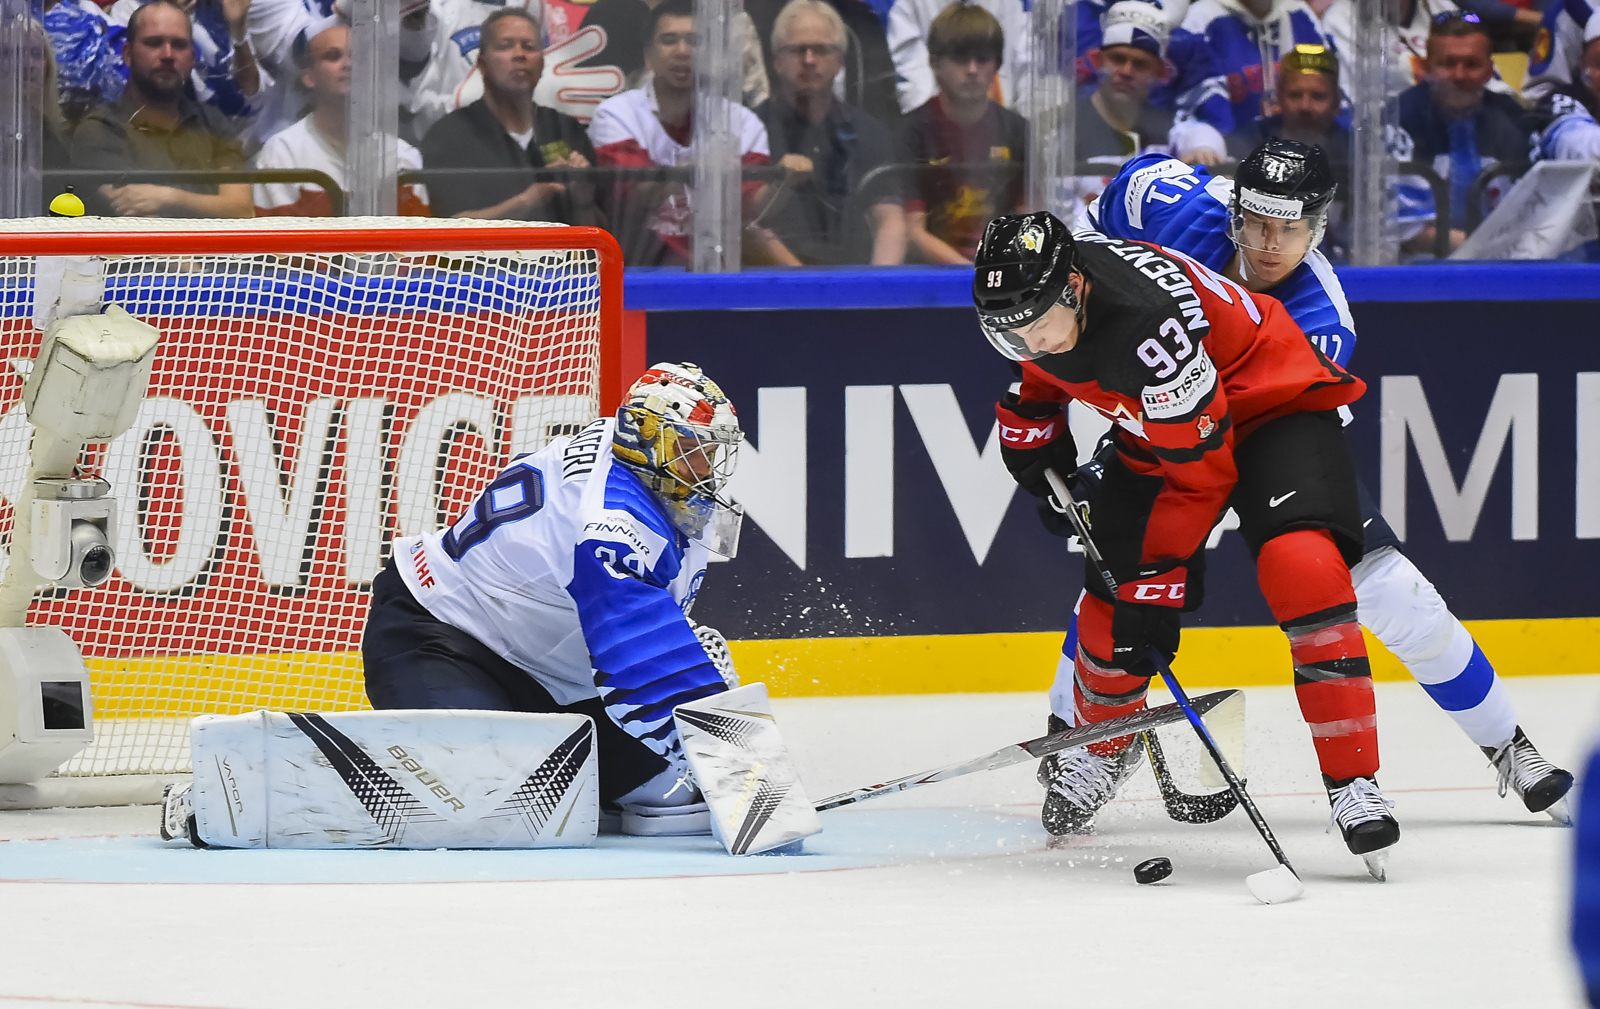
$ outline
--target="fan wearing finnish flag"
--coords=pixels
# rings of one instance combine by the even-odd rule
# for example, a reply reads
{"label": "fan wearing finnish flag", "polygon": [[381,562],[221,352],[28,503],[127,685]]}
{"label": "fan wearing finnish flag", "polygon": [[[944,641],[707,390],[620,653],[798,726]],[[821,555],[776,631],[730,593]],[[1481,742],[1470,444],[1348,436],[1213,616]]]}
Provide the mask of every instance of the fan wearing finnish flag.
{"label": "fan wearing finnish flag", "polygon": [[[1147,155],[1128,162],[1088,212],[1093,226],[1114,238],[1151,242],[1179,251],[1251,290],[1278,298],[1308,337],[1334,364],[1347,366],[1355,345],[1354,323],[1339,280],[1319,248],[1335,186],[1331,167],[1322,148],[1274,138],[1250,153],[1231,181],[1163,155]],[[1574,777],[1541,756],[1520,726],[1509,695],[1487,657],[1432,584],[1402,552],[1400,543],[1364,486],[1359,487],[1366,553],[1351,570],[1361,623],[1404,663],[1428,694],[1482,751],[1498,774],[1501,796],[1512,790],[1531,813],[1543,811],[1563,823],[1569,816],[1564,798]],[[1067,636],[1051,698],[1054,715],[1071,724],[1075,701],[1075,663],[1080,660],[1075,620]],[[1071,789],[1052,789],[1045,806],[1046,825],[1078,822]],[[1039,774],[1047,787],[1070,776],[1073,753],[1046,758]],[[1093,476],[1092,463],[1078,471]]]}
{"label": "fan wearing finnish flag", "polygon": [[[743,511],[724,496],[744,434],[728,397],[694,364],[655,365],[633,384],[617,413],[512,461],[452,526],[395,540],[390,565],[375,578],[362,652],[366,692],[375,711],[313,715],[263,713],[254,738],[266,737],[271,814],[209,810],[195,836],[193,814],[218,798],[249,794],[248,776],[230,767],[252,767],[248,726],[229,737],[215,768],[203,754],[219,726],[203,717],[194,723],[196,794],[173,790],[163,807],[163,835],[224,846],[342,847],[345,825],[362,846],[414,847],[435,836],[442,847],[543,846],[584,842],[571,824],[586,819],[587,837],[612,814],[624,834],[710,834],[722,779],[755,780],[757,773],[737,763],[707,764],[694,729],[749,722],[729,744],[741,744],[772,721],[761,684],[739,687],[725,639],[688,619],[711,554],[735,554]],[[815,818],[798,787],[768,774],[781,759],[775,733],[756,767],[780,791],[760,816],[720,826],[718,835],[735,855],[759,850],[785,826],[775,809],[785,794],[804,817]],[[311,756],[287,772],[277,755],[296,742]],[[687,708],[716,696],[716,711],[679,726]],[[690,765],[713,797],[709,809]],[[812,831],[805,824],[771,843]],[[586,807],[574,795],[587,780]],[[294,828],[293,818],[321,826]]]}

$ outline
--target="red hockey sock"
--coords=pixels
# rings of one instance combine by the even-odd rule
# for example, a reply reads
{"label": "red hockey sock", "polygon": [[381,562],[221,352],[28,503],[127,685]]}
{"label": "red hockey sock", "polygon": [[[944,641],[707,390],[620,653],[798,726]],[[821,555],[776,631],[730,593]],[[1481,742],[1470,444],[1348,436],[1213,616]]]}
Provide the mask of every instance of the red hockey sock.
{"label": "red hockey sock", "polygon": [[[1147,678],[1130,675],[1111,665],[1109,657],[1112,653],[1112,605],[1093,596],[1086,596],[1080,605],[1078,617],[1079,641],[1075,662],[1074,695],[1079,724],[1095,723],[1145,708],[1149,682]],[[1108,757],[1120,752],[1133,740],[1131,735],[1088,745],[1089,752]]]}
{"label": "red hockey sock", "polygon": [[1334,780],[1375,774],[1379,766],[1375,701],[1368,658],[1356,615],[1356,598],[1348,570],[1329,532],[1322,530],[1299,530],[1274,538],[1263,546],[1257,563],[1259,584],[1281,628],[1289,637],[1294,666],[1297,699],[1311,731],[1322,771]]}

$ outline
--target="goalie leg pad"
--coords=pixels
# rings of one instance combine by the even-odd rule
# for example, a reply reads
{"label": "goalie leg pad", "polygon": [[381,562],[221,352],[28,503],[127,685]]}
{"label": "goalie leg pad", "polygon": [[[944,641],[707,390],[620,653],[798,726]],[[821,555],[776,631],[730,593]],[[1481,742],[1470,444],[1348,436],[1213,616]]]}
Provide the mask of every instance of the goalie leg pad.
{"label": "goalie leg pad", "polygon": [[731,855],[748,855],[780,848],[821,831],[822,826],[814,808],[806,796],[773,719],[765,684],[755,683],[676,707],[674,718],[696,781],[710,808],[712,831]]}
{"label": "goalie leg pad", "polygon": [[200,716],[190,724],[194,785],[190,793],[197,838],[212,847],[263,848],[530,848],[586,846],[594,843],[598,817],[597,760],[594,723],[584,715],[413,710],[298,714],[262,711],[240,716]]}

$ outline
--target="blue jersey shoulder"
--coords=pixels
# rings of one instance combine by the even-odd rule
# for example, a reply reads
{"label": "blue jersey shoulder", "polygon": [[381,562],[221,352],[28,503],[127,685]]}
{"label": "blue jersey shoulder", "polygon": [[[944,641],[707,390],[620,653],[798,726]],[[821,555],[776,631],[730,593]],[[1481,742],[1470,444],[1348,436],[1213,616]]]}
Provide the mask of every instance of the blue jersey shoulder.
{"label": "blue jersey shoulder", "polygon": [[1229,208],[1216,193],[1227,186],[1227,180],[1211,177],[1203,167],[1191,167],[1168,155],[1148,154],[1129,161],[1107,187],[1096,204],[1100,230],[1114,238],[1150,242],[1181,251],[1213,270],[1222,270],[1234,252],[1228,233]]}
{"label": "blue jersey shoulder", "polygon": [[1313,251],[1287,278],[1267,293],[1282,302],[1295,322],[1330,360],[1346,368],[1354,350],[1356,341],[1352,316],[1341,285],[1331,265],[1320,252]]}
{"label": "blue jersey shoulder", "polygon": [[[1215,271],[1223,271],[1236,250],[1228,234],[1230,210],[1222,197],[1228,188],[1226,180],[1209,176],[1203,167],[1190,167],[1169,156],[1151,153],[1128,162],[1101,195],[1095,207],[1101,231],[1114,238],[1151,242],[1183,253]],[[1354,323],[1341,286],[1330,264],[1320,252],[1312,252],[1290,276],[1270,292],[1329,359],[1344,367],[1355,349]]]}

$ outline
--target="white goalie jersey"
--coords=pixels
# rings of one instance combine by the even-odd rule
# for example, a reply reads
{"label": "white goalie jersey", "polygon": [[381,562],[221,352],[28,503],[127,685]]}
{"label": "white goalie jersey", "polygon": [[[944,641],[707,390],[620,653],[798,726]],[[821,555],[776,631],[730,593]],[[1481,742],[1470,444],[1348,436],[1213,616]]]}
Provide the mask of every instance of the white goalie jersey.
{"label": "white goalie jersey", "polygon": [[414,597],[435,617],[468,633],[535,678],[563,706],[599,695],[613,718],[658,753],[671,758],[678,742],[669,722],[673,706],[726,688],[686,617],[706,572],[708,550],[680,534],[636,474],[613,461],[614,419],[606,418],[511,463],[452,527],[395,541],[395,565]]}

